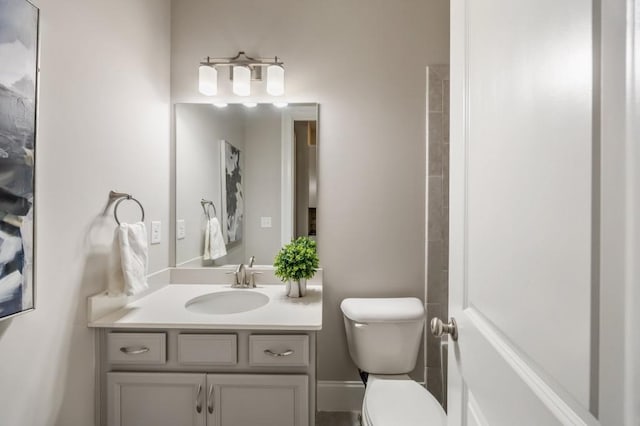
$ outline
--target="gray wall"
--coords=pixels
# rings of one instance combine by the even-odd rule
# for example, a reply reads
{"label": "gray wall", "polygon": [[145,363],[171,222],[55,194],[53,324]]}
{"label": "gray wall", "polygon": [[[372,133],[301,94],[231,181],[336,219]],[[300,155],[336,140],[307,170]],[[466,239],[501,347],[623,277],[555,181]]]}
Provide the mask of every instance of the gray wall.
{"label": "gray wall", "polygon": [[[226,108],[218,108],[212,105],[188,104],[178,104],[176,108],[175,118],[176,126],[176,220],[185,219],[186,229],[186,238],[176,241],[176,265],[181,264],[202,256],[203,252],[204,232],[206,217],[200,203],[201,198],[211,200],[215,203],[218,219],[222,221],[221,182],[220,168],[221,142],[224,138],[245,153],[245,124],[243,106],[230,106]],[[245,259],[244,241],[229,247],[227,256],[213,261],[221,265],[241,262]],[[186,266],[202,266],[202,260],[198,259]]]}
{"label": "gray wall", "polygon": [[[34,0],[41,9],[41,77],[37,150],[36,311],[0,324],[0,424],[10,426],[52,425],[69,426],[94,425],[95,357],[94,332],[87,328],[86,297],[105,289],[105,265],[115,225],[112,217],[100,218],[110,189],[131,192],[144,204],[148,229],[152,219],[163,223],[163,242],[150,247],[150,273],[168,266],[170,90],[170,9],[168,0]],[[123,219],[137,218],[138,212],[123,206]]]}
{"label": "gray wall", "polygon": [[[344,297],[365,296],[424,296],[425,232],[425,68],[429,63],[448,63],[448,2],[439,0],[414,1],[356,0],[301,1],[297,0],[224,0],[192,1],[185,0],[172,2],[172,54],[171,61],[172,101],[211,102],[197,92],[197,65],[203,56],[231,56],[241,49],[251,55],[280,56],[286,64],[286,92],[288,102],[320,102],[318,155],[319,159],[318,239],[321,263],[325,270],[324,326],[318,340],[319,380],[357,380],[356,371],[348,355],[339,303]],[[256,85],[255,101],[269,101],[260,85]],[[219,98],[231,100],[229,85],[221,85]]]}

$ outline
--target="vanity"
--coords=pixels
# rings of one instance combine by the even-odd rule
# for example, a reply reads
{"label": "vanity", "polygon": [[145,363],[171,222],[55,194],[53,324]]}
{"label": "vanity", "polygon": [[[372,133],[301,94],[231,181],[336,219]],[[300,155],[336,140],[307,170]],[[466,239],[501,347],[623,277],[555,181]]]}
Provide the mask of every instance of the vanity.
{"label": "vanity", "polygon": [[[295,238],[316,236],[318,104],[292,104],[284,107],[266,103],[249,108],[245,105],[175,104],[175,150],[173,154],[176,204],[171,216],[175,266],[148,278],[150,290],[141,295],[110,297],[102,293],[89,298],[89,327],[96,329],[97,378],[96,425],[113,426],[315,426],[316,397],[316,334],[322,327],[322,269],[308,283],[306,296],[299,298],[285,297],[285,286],[275,275],[271,265],[281,247]],[[211,245],[210,230],[221,228],[223,244]],[[233,288],[241,282],[256,288]],[[237,280],[246,262],[245,279]],[[138,220],[137,215],[123,218]]]}
{"label": "vanity", "polygon": [[[309,282],[306,296],[301,298],[286,298],[283,284],[278,282],[267,267],[256,267],[263,273],[255,288],[232,289],[229,278],[221,278],[221,269],[193,271],[201,276],[216,274],[218,278],[191,280],[195,282],[227,282],[223,284],[198,284],[172,283],[160,286],[149,294],[90,321],[89,326],[97,330],[99,424],[106,426],[152,425],[157,426],[250,426],[255,425],[306,426],[315,424],[316,370],[316,332],[322,328],[322,270]],[[90,314],[97,306],[113,303],[106,295],[96,295],[90,302]],[[186,275],[183,270],[172,275]]]}

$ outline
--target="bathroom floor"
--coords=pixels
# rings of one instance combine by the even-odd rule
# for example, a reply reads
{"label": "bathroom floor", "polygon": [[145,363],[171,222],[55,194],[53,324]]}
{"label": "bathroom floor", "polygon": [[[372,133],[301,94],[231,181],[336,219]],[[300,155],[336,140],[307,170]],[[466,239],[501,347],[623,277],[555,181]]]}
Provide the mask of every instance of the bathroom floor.
{"label": "bathroom floor", "polygon": [[359,412],[318,412],[316,415],[316,426],[360,426]]}

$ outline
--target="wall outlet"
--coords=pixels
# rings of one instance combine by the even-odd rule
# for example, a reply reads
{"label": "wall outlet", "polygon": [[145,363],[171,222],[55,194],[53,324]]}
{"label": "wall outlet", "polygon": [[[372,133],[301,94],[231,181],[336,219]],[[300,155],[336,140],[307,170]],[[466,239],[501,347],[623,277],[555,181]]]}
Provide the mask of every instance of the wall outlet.
{"label": "wall outlet", "polygon": [[261,217],[260,220],[261,228],[271,228],[272,226],[272,218],[270,217]]}
{"label": "wall outlet", "polygon": [[178,240],[183,239],[185,238],[186,234],[186,227],[185,220],[181,219],[183,220],[177,220],[176,229],[176,236]]}
{"label": "wall outlet", "polygon": [[151,224],[151,244],[159,244],[161,241],[161,222],[159,221],[152,221]]}

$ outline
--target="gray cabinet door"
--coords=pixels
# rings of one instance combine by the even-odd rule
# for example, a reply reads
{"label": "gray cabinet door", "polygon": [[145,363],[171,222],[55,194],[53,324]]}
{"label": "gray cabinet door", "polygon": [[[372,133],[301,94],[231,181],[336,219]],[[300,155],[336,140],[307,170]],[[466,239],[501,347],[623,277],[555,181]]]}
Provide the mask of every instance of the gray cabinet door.
{"label": "gray cabinet door", "polygon": [[308,426],[309,422],[308,403],[308,377],[304,375],[228,374],[209,374],[207,378],[207,426]]}
{"label": "gray cabinet door", "polygon": [[205,426],[206,420],[205,398],[206,394],[205,381],[206,375],[200,374],[161,373],[107,373],[107,385],[108,391],[107,400],[108,414],[108,426]]}

